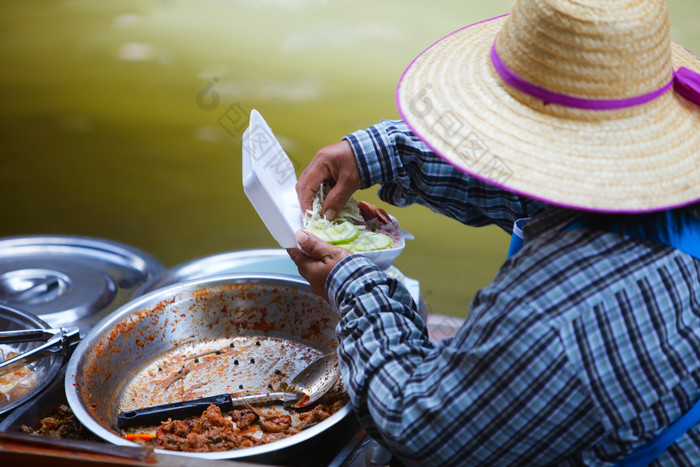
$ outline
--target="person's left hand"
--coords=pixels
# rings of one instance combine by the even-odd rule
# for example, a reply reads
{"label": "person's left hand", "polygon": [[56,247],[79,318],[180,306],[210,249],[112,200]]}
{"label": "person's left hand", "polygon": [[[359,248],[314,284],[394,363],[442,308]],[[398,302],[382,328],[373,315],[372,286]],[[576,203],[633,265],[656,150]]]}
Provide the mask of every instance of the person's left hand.
{"label": "person's left hand", "polygon": [[287,249],[288,253],[297,266],[301,276],[309,282],[314,292],[327,300],[325,286],[327,278],[333,268],[343,259],[352,254],[350,251],[330,244],[309,233],[299,230],[296,234],[297,241],[301,249]]}

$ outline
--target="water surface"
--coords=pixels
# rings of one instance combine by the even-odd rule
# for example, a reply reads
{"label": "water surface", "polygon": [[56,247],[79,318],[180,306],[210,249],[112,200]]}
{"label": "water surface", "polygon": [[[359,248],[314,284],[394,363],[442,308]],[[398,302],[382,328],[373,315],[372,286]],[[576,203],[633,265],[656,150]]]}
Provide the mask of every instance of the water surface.
{"label": "water surface", "polygon": [[[242,192],[240,136],[250,109],[257,108],[265,116],[301,170],[319,148],[383,118],[397,118],[393,91],[404,68],[419,52],[451,30],[509,11],[512,0],[473,1],[265,0],[39,1],[5,0],[0,5],[0,192],[4,203],[0,236],[34,234],[79,234],[117,240],[146,250],[168,266],[223,251],[277,247]],[[495,228],[470,229],[417,206],[390,210],[416,238],[396,263],[406,274],[420,280],[431,311],[464,317],[475,291],[491,280],[505,256],[509,236]],[[693,50],[700,51],[700,3],[694,0],[671,0],[674,39]],[[358,196],[377,203],[373,189]]]}

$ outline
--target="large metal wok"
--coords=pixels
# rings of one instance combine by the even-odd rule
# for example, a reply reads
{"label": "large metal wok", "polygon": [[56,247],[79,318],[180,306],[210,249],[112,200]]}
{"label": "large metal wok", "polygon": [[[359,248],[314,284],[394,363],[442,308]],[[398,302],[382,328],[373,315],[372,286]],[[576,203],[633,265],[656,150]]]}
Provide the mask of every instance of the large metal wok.
{"label": "large metal wok", "polygon": [[[334,329],[340,316],[315,294],[304,280],[293,276],[269,274],[232,274],[191,281],[156,290],[121,307],[98,324],[76,349],[67,367],[65,386],[67,399],[74,413],[85,426],[105,440],[118,445],[133,444],[121,436],[116,426],[117,414],[126,410],[227,392],[262,392],[279,386],[320,355],[336,350],[337,338]],[[212,459],[256,457],[297,445],[327,430],[348,415],[351,409],[349,403],[331,417],[295,435],[267,444],[243,449],[214,452],[180,454]],[[177,368],[189,368],[178,375]]]}

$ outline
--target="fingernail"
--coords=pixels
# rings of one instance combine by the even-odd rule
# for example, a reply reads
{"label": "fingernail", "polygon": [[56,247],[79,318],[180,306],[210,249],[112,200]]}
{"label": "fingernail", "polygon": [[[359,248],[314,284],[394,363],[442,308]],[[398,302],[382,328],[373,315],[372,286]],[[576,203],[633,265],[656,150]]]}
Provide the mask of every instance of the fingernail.
{"label": "fingernail", "polygon": [[326,218],[330,220],[334,219],[334,218],[336,214],[336,210],[331,208],[330,208],[326,210],[325,213]]}
{"label": "fingernail", "polygon": [[305,232],[301,230],[300,230],[295,233],[295,234],[297,241],[300,244],[308,239],[308,234]]}

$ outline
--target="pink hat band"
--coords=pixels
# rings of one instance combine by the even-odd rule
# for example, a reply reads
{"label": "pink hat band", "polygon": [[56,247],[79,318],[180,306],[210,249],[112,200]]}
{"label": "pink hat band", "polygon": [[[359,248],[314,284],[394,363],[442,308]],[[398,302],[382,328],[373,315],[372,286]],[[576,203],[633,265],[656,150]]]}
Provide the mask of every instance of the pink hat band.
{"label": "pink hat band", "polygon": [[512,71],[504,62],[499,55],[494,42],[491,48],[490,57],[495,70],[508,85],[530,96],[541,100],[546,104],[554,104],[572,108],[603,111],[608,110],[617,110],[642,105],[654,100],[664,94],[673,87],[675,91],[688,100],[700,105],[700,74],[685,67],[675,70],[670,81],[662,87],[649,93],[622,99],[595,99],[572,96],[551,91],[529,82]]}

